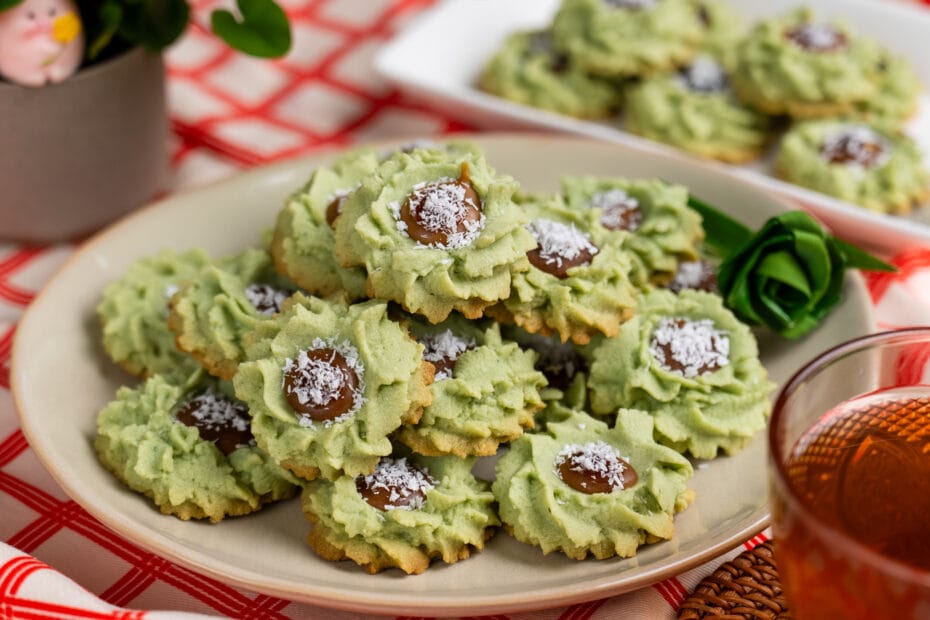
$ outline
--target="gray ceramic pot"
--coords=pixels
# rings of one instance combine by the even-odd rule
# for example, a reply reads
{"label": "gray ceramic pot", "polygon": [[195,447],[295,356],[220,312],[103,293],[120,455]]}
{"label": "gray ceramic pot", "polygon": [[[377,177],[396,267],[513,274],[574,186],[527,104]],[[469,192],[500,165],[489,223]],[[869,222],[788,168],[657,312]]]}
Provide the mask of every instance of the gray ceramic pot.
{"label": "gray ceramic pot", "polygon": [[97,65],[93,66],[58,84],[37,88],[28,88],[0,82],[0,239],[45,243],[71,239],[93,231],[141,205],[166,187],[168,175],[168,123],[166,110],[164,68],[161,56],[137,48]]}

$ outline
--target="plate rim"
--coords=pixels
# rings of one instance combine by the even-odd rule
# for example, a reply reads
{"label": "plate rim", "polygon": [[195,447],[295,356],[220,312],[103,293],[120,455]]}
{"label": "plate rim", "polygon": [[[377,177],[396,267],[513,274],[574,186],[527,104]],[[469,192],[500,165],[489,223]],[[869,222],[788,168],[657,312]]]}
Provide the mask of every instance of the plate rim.
{"label": "plate rim", "polygon": [[[229,585],[276,596],[288,600],[353,612],[389,614],[417,612],[440,616],[458,615],[464,611],[470,614],[523,612],[544,609],[618,595],[642,588],[711,560],[761,532],[769,523],[769,509],[751,523],[695,553],[638,574],[635,578],[618,583],[614,580],[575,591],[554,590],[549,594],[534,592],[534,599],[527,602],[525,593],[518,591],[474,600],[429,598],[412,610],[409,602],[376,600],[377,594],[317,586],[317,593],[295,592],[266,579],[260,573],[239,567],[242,576],[230,575],[210,565],[217,560],[196,550],[177,551],[159,540],[167,537],[156,532],[133,530],[130,523],[99,508],[62,477],[27,415],[16,363],[19,349],[35,312],[58,281],[65,278],[77,262],[94,251],[96,247],[136,221],[175,203],[215,191],[217,187],[248,182],[252,179],[273,177],[277,173],[304,166],[311,161],[319,163],[351,147],[338,146],[311,152],[303,156],[245,170],[200,186],[183,190],[139,208],[98,232],[78,247],[46,282],[38,294],[19,319],[11,353],[11,393],[21,428],[35,454],[46,470],[68,496],[104,525],[137,546]],[[638,150],[635,146],[610,143],[578,135],[517,132],[482,132],[444,135],[437,138],[495,141],[560,141],[587,144],[605,149]],[[858,271],[850,270],[845,274],[847,286],[853,286],[861,297],[868,298],[866,286]],[[406,142],[402,137],[365,143],[372,148],[385,148]],[[869,304],[863,314],[870,333],[876,329],[874,308]],[[767,197],[787,210],[795,206],[776,193]],[[739,179],[730,178],[733,183],[745,183]],[[667,157],[659,152],[659,159]]]}

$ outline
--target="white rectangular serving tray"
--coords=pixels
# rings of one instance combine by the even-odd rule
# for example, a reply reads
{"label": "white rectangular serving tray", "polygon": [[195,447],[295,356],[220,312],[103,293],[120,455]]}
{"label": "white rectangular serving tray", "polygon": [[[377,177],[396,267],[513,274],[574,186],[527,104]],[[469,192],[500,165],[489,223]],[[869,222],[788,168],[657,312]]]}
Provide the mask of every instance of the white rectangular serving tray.
{"label": "white rectangular serving tray", "polygon": [[[561,0],[446,0],[423,14],[380,51],[375,60],[375,69],[385,78],[436,107],[485,129],[542,128],[579,134],[682,157],[693,157],[681,151],[622,131],[618,122],[596,122],[579,120],[513,103],[478,90],[475,84],[483,66],[511,31],[548,26]],[[930,205],[922,206],[906,217],[873,213],[849,203],[780,180],[770,172],[774,146],[766,156],[751,165],[730,165],[704,160],[706,165],[724,170],[759,187],[793,199],[824,221],[837,235],[881,253],[892,255],[914,245],[930,246]],[[746,17],[747,23],[784,12],[803,4],[812,7],[818,17],[844,20],[860,32],[874,38],[911,62],[924,86],[930,85],[930,9],[894,0],[733,0],[734,7]],[[930,155],[930,95],[923,93],[918,113],[905,128],[917,141],[926,155]]]}

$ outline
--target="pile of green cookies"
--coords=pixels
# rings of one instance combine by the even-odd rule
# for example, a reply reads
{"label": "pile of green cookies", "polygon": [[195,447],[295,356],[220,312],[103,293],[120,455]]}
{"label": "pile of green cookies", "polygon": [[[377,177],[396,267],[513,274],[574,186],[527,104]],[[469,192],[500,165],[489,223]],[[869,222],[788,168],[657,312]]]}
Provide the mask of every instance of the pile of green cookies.
{"label": "pile of green cookies", "polygon": [[[104,349],[116,363],[145,381],[121,389],[99,415],[95,446],[102,463],[131,489],[149,496],[162,511],[186,519],[242,515],[301,491],[302,512],[314,524],[307,540],[318,555],[329,560],[351,559],[373,573],[391,567],[419,574],[436,558],[450,563],[466,558],[503,525],[522,541],[575,558],[633,556],[639,545],[674,536],[673,516],[692,501],[690,460],[737,452],[766,424],[771,389],[753,334],[724,307],[714,288],[713,270],[698,259],[703,230],[684,187],[656,180],[566,177],[558,194],[531,194],[489,165],[480,149],[470,143],[418,144],[385,153],[359,148],[316,170],[279,211],[266,249],[246,248],[234,256],[212,259],[196,249],[144,257],[105,290],[99,308]],[[494,481],[478,480],[471,471],[477,458],[498,455]]]}
{"label": "pile of green cookies", "polygon": [[623,108],[626,130],[706,157],[739,164],[759,158],[772,142],[778,141],[774,172],[785,179],[881,213],[905,213],[930,198],[930,178],[917,145],[900,128],[916,110],[921,87],[909,63],[843,23],[821,21],[806,7],[758,23],[749,29],[725,0],[564,0],[548,29],[513,33],[488,62],[478,81],[484,91],[524,104],[580,118],[611,119]]}

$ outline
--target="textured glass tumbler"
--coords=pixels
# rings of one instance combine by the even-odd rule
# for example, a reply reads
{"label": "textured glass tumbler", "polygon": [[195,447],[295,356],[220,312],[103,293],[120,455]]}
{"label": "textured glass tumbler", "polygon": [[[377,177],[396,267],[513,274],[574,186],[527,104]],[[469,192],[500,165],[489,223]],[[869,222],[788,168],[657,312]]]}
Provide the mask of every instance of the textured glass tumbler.
{"label": "textured glass tumbler", "polygon": [[797,620],[930,618],[930,378],[930,327],[881,333],[858,338],[827,351],[801,369],[783,388],[776,402],[769,430],[769,465],[772,523],[779,574],[789,607]]}

